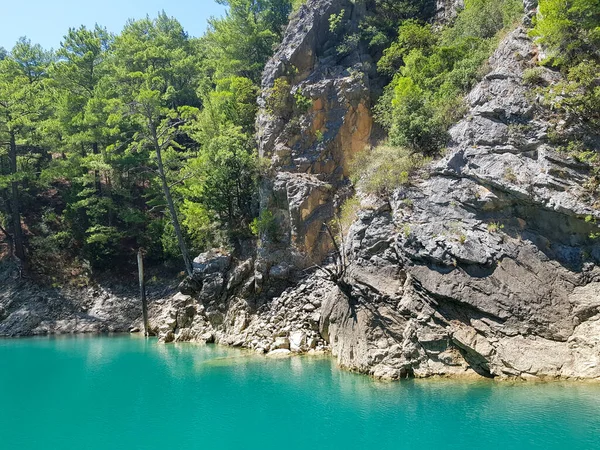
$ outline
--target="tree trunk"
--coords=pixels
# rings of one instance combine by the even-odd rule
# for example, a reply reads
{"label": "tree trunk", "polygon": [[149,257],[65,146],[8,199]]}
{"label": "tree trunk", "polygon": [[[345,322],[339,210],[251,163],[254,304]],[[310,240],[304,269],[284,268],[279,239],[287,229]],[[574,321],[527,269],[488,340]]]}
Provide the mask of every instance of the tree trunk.
{"label": "tree trunk", "polygon": [[[103,194],[102,193],[100,175],[99,171],[95,169],[94,174],[94,179],[95,189],[99,197]],[[98,155],[99,153],[99,147],[97,142],[92,143],[92,151],[93,155]]]}
{"label": "tree trunk", "polygon": [[185,243],[181,229],[178,217],[167,180],[162,159],[161,147],[157,137],[156,128],[151,124],[150,126],[152,134],[153,142],[155,148],[159,175],[161,182],[165,198],[170,212],[172,223],[173,224],[184,263],[186,271],[190,277],[193,275],[193,271],[186,243]]}
{"label": "tree trunk", "polygon": [[[14,180],[11,183],[11,203],[13,227],[13,239],[16,255],[21,261],[25,262],[25,256],[22,230],[21,225],[21,218],[19,200],[19,188],[18,181]],[[10,171],[11,175],[16,175],[17,171],[17,151],[16,140],[14,131],[11,131],[10,136],[10,147],[9,151]]]}
{"label": "tree trunk", "polygon": [[148,311],[146,295],[144,270],[142,249],[139,249],[137,257],[140,291],[142,306],[143,324],[144,330],[144,334],[147,338],[149,335]]}

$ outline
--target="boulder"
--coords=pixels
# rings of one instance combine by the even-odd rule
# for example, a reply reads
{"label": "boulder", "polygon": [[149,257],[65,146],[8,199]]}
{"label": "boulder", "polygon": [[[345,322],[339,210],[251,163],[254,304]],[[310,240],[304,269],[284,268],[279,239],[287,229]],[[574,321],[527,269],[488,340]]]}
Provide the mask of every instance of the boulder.
{"label": "boulder", "polygon": [[303,331],[295,331],[290,333],[289,342],[290,350],[295,352],[304,351],[306,344],[306,333]]}

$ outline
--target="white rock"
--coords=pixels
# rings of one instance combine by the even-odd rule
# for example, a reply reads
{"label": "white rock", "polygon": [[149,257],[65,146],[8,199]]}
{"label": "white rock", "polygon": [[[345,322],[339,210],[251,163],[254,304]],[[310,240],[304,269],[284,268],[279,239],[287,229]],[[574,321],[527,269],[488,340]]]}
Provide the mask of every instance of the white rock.
{"label": "white rock", "polygon": [[266,355],[269,357],[287,357],[291,355],[291,351],[288,349],[276,349],[271,351]]}
{"label": "white rock", "polygon": [[306,340],[306,334],[302,331],[295,331],[290,334],[289,342],[290,344],[290,349],[293,351],[301,351],[304,346],[305,346]]}

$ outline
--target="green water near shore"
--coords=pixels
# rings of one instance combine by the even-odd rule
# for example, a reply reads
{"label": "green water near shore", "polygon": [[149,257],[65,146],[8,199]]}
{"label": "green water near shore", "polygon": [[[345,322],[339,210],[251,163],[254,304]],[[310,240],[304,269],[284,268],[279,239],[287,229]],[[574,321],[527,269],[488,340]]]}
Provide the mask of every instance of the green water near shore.
{"label": "green water near shore", "polygon": [[478,448],[493,449],[600,449],[600,385],[569,383],[544,384],[418,380],[395,383],[376,382],[366,377],[338,370],[330,359],[305,357],[275,360],[256,356],[244,351],[216,346],[162,345],[136,337],[83,337],[0,340],[0,449],[139,449],[162,448],[211,449],[448,449]]}

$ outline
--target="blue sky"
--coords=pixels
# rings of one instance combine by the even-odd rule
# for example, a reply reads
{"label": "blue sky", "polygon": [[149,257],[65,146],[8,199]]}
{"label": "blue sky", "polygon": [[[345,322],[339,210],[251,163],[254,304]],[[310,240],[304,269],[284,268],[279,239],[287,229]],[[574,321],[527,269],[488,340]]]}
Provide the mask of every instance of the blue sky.
{"label": "blue sky", "polygon": [[213,16],[220,16],[225,11],[224,7],[211,0],[103,0],[97,1],[83,0],[30,0],[26,1],[10,0],[2,3],[2,20],[0,27],[0,46],[10,50],[20,36],[25,36],[47,48],[57,48],[69,27],[78,27],[82,24],[91,27],[97,23],[116,33],[120,32],[128,18],[140,19],[148,14],[153,17],[161,10],[178,19],[190,35],[197,36],[202,35],[206,29],[207,19]]}

